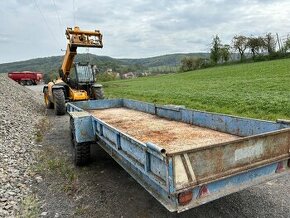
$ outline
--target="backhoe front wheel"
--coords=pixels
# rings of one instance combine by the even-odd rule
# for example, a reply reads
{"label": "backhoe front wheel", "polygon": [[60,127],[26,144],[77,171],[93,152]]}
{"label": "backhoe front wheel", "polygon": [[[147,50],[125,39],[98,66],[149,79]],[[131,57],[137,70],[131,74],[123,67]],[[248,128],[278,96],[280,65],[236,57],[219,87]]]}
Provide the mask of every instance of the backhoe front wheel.
{"label": "backhoe front wheel", "polygon": [[54,107],[55,113],[57,115],[64,115],[66,111],[65,102],[65,98],[64,91],[61,89],[57,89],[53,90],[54,103]]}
{"label": "backhoe front wheel", "polygon": [[104,92],[102,86],[103,85],[98,85],[94,87],[93,86],[93,91],[94,99],[98,100],[100,99],[104,99]]}

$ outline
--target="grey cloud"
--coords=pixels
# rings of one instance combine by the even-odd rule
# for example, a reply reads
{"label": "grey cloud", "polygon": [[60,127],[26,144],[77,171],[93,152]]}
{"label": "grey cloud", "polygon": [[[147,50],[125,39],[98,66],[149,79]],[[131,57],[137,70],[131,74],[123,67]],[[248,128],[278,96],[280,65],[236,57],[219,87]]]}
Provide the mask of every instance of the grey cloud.
{"label": "grey cloud", "polygon": [[[208,52],[210,42],[213,35],[218,34],[224,43],[230,43],[231,39],[235,34],[256,35],[268,32],[279,32],[286,35],[290,28],[289,16],[290,10],[290,2],[286,0],[271,1],[267,0],[231,0],[210,0],[206,1],[194,0],[146,0],[109,0],[105,1],[97,0],[89,0],[75,1],[75,11],[73,11],[72,0],[61,1],[55,0],[57,13],[51,0],[46,1],[36,0],[49,26],[45,23],[33,1],[27,0],[0,1],[0,24],[3,30],[0,36],[0,50],[10,50],[5,56],[0,56],[0,62],[5,62],[42,56],[63,55],[59,48],[65,48],[66,40],[64,36],[64,29],[68,26],[73,26],[75,16],[76,25],[86,29],[100,29],[104,36],[104,48],[100,50],[89,50],[99,55],[107,55],[115,57],[144,57],[176,52]],[[59,23],[57,15],[61,16],[61,24]]]}

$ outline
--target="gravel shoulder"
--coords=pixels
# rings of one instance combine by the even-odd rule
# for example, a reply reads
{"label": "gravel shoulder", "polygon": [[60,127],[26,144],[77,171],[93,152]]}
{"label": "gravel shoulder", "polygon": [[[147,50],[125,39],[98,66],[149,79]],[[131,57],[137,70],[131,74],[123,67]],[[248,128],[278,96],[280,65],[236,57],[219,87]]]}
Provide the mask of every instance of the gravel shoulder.
{"label": "gravel shoulder", "polygon": [[[180,214],[170,213],[128,174],[108,155],[96,145],[92,145],[92,162],[89,166],[77,168],[72,164],[72,154],[69,125],[69,116],[55,116],[52,110],[47,110],[44,117],[42,95],[39,91],[33,92],[10,81],[8,87],[0,77],[0,184],[0,217],[13,217],[17,216],[28,217],[134,217],[242,217],[289,217],[290,211],[290,175],[285,176],[267,183],[247,189],[193,209]],[[7,90],[13,90],[13,94],[6,94]]]}
{"label": "gravel shoulder", "polygon": [[39,94],[19,85],[15,82],[9,79],[6,74],[0,74],[0,217],[14,217],[21,214],[24,209],[24,205],[34,203],[35,199],[31,187],[34,179],[34,175],[32,171],[32,167],[36,162],[36,158],[35,156],[39,148],[39,147],[36,141],[39,140],[36,125],[43,119],[45,110]]}

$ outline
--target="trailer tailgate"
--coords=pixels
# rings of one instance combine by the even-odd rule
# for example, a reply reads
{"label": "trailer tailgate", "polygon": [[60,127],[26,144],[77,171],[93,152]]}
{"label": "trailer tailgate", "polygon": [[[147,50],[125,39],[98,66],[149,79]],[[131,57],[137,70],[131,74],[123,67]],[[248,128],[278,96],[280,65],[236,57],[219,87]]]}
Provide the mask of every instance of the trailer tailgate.
{"label": "trailer tailgate", "polygon": [[172,157],[174,173],[174,186],[176,191],[193,186],[199,185],[237,174],[262,166],[290,158],[290,129],[285,129],[267,133],[238,139],[233,141],[190,150],[182,152],[170,153],[166,155]]}

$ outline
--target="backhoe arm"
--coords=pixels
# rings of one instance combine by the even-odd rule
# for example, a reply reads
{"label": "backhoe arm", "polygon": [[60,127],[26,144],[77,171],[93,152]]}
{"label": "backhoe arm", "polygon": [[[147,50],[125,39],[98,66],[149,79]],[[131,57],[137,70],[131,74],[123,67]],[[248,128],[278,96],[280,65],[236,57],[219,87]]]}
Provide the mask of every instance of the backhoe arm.
{"label": "backhoe arm", "polygon": [[74,27],[74,29],[70,28],[67,28],[65,33],[68,40],[68,42],[66,52],[63,61],[61,69],[61,77],[65,82],[70,72],[70,70],[72,66],[74,58],[77,53],[77,48],[80,47],[87,47],[102,48],[103,46],[102,39],[102,35],[99,30],[92,31],[88,31],[80,30],[79,27]]}

